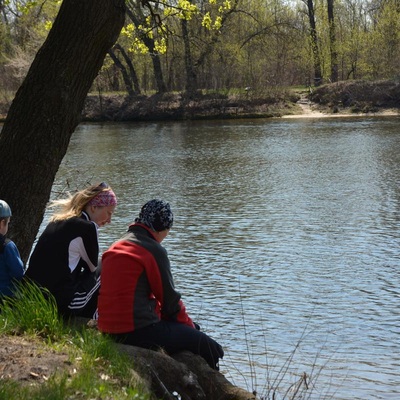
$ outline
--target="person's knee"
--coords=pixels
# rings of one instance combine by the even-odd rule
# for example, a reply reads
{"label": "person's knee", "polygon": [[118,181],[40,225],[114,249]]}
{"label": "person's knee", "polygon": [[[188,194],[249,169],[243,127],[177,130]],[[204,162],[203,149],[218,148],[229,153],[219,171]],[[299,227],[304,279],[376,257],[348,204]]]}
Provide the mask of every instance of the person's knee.
{"label": "person's knee", "polygon": [[211,338],[204,334],[203,335],[200,342],[199,354],[207,361],[211,368],[218,370],[219,368],[218,364],[220,359],[222,359],[224,355],[223,349],[221,345]]}

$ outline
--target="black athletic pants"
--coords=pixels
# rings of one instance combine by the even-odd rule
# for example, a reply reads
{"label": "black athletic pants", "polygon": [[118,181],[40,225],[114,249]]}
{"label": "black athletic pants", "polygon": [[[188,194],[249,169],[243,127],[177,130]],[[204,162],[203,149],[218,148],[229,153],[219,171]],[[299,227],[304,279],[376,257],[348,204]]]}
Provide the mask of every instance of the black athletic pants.
{"label": "black athletic pants", "polygon": [[112,334],[111,337],[118,342],[139,347],[151,349],[163,348],[167,353],[171,355],[178,352],[187,350],[204,358],[211,368],[218,370],[219,359],[223,357],[224,353],[222,347],[214,340],[201,331],[179,323],[167,321],[162,321],[131,332],[122,334]]}

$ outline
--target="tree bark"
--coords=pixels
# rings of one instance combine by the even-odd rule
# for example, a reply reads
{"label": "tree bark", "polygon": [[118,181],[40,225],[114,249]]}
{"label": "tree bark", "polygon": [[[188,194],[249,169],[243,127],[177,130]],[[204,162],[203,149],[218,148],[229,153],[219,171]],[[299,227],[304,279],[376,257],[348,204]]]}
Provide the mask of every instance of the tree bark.
{"label": "tree bark", "polygon": [[113,49],[109,49],[108,53],[115,65],[120,71],[122,75],[124,82],[129,98],[133,98],[136,94],[134,89],[133,88],[133,84],[126,68],[122,62],[118,57],[115,51],[117,48],[116,45]]}
{"label": "tree bark", "polygon": [[[157,93],[161,94],[166,92],[167,88],[165,84],[160,57],[157,51],[156,51],[154,39],[151,38],[143,33],[140,37],[143,42],[146,46],[148,48],[152,63],[153,64],[154,76],[156,83],[157,89]],[[130,1],[127,10],[127,15],[136,27],[138,27],[145,23],[145,17],[142,12],[140,6],[141,8],[142,3],[137,1]],[[135,15],[138,14],[139,16]]]}
{"label": "tree bark", "polygon": [[311,44],[314,61],[314,81],[316,87],[322,83],[322,70],[321,65],[320,52],[319,48],[315,17],[314,6],[313,0],[307,0],[307,5],[309,22],[310,26],[310,34]]}
{"label": "tree bark", "polygon": [[188,26],[188,22],[186,19],[182,19],[181,22],[182,35],[183,39],[185,54],[185,59],[186,81],[186,94],[189,98],[195,94],[197,89],[197,77],[194,68],[191,53],[189,34]]}
{"label": "tree bark", "polygon": [[64,0],[48,37],[36,56],[23,83],[17,92],[8,112],[0,137],[0,198],[8,202],[13,212],[13,221],[9,234],[19,248],[22,258],[26,261],[42,220],[57,170],[67,150],[71,136],[79,122],[80,116],[88,90],[102,65],[105,56],[116,40],[124,23],[125,9],[125,0]]}
{"label": "tree bark", "polygon": [[329,27],[330,46],[331,66],[331,82],[338,82],[338,56],[336,46],[336,29],[334,17],[334,0],[327,0],[328,17]]}
{"label": "tree bark", "polygon": [[116,43],[115,47],[118,51],[119,50],[122,56],[125,61],[129,71],[129,76],[134,88],[135,94],[136,95],[142,94],[141,93],[139,82],[139,80],[132,62],[127,53],[122,47],[121,45],[117,44]]}

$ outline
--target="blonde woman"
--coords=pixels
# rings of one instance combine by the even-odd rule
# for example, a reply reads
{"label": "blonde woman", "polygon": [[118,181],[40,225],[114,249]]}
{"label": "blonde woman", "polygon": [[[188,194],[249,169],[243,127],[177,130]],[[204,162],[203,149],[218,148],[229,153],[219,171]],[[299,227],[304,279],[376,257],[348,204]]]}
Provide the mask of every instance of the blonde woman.
{"label": "blonde woman", "polygon": [[52,205],[60,207],[60,211],[54,214],[40,237],[30,258],[26,276],[41,286],[48,289],[55,298],[60,314],[66,317],[73,316],[79,316],[91,318],[95,317],[97,306],[97,300],[100,283],[99,276],[97,269],[99,255],[98,234],[98,228],[111,222],[112,215],[117,204],[117,199],[112,189],[105,182],[77,192],[72,196],[64,200],[57,201]]}

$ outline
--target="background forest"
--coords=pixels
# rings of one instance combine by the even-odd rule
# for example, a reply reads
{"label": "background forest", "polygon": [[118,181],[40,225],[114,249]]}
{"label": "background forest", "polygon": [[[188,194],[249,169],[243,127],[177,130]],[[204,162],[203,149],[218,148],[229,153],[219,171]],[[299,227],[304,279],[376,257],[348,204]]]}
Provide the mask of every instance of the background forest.
{"label": "background forest", "polygon": [[[148,1],[126,0],[127,10],[125,25],[115,46],[109,51],[102,68],[92,87],[95,92],[116,92],[130,96],[177,91],[191,93],[201,90],[206,92],[215,91],[228,93],[233,91],[250,89],[262,94],[274,88],[298,85],[314,86],[324,83],[355,79],[360,80],[398,79],[400,60],[400,0],[216,0],[200,1],[174,0]],[[44,41],[62,2],[55,0],[0,0],[0,102],[10,103],[27,72],[36,53]]]}

